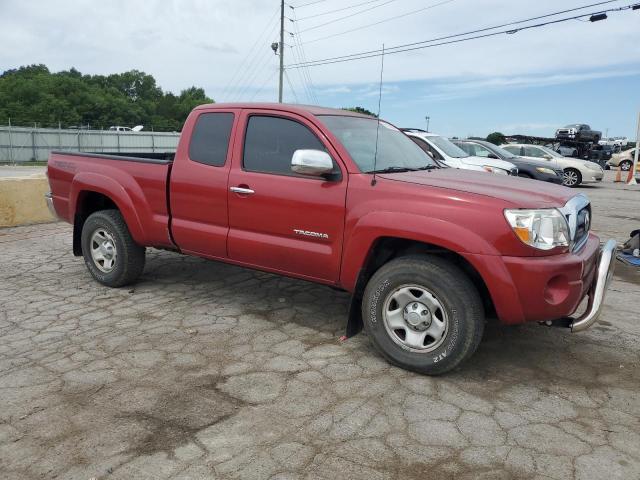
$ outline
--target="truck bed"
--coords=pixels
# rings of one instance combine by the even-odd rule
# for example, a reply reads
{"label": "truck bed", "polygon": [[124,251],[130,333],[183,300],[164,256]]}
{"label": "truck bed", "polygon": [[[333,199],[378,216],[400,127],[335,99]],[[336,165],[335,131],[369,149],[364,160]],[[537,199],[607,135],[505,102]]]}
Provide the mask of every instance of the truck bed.
{"label": "truck bed", "polygon": [[[168,182],[173,160],[173,154],[138,154],[134,156],[124,152],[120,154],[84,153],[53,151],[49,158],[47,172],[53,196],[53,201],[56,211],[61,218],[71,223],[75,222],[77,216],[85,216],[90,213],[91,205],[104,201],[104,197],[109,197],[123,214],[133,237],[139,244],[163,247],[173,247],[169,232],[169,223]],[[77,205],[84,205],[84,211]],[[88,196],[92,201],[86,202]]]}

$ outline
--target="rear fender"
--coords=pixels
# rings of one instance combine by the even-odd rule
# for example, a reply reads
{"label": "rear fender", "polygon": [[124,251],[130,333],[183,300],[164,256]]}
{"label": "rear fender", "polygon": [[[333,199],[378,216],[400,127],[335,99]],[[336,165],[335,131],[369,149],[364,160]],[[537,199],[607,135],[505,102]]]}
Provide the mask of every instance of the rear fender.
{"label": "rear fender", "polygon": [[[146,238],[138,212],[136,208],[148,208],[141,188],[134,182],[128,182],[129,192],[113,178],[92,172],[81,172],[75,176],[72,182],[70,192],[71,218],[74,218],[74,226],[77,226],[78,215],[81,211],[81,204],[84,192],[94,192],[102,194],[109,198],[114,202],[124,218],[128,228],[135,242],[141,245],[147,245]],[[150,216],[151,212],[146,213]]]}

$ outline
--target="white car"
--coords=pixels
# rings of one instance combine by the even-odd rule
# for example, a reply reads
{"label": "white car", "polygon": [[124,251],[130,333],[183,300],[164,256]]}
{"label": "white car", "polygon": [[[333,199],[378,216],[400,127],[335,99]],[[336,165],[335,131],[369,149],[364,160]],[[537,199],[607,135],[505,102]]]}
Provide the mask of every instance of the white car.
{"label": "white car", "polygon": [[553,168],[564,170],[563,186],[574,187],[586,183],[601,182],[604,176],[604,170],[595,162],[583,160],[575,158],[565,157],[547,147],[538,145],[520,144],[505,144],[500,147],[516,155],[537,160],[544,160],[549,161]]}
{"label": "white car", "polygon": [[503,160],[481,157],[471,156],[452,142],[447,138],[436,134],[417,129],[401,129],[407,135],[428,154],[436,160],[452,168],[488,172],[496,174],[518,176],[518,168],[513,164]]}

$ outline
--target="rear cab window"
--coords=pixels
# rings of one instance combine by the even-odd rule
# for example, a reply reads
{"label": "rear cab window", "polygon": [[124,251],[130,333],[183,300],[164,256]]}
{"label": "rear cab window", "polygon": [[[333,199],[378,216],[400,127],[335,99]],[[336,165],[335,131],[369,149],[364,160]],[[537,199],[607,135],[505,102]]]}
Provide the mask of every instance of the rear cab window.
{"label": "rear cab window", "polygon": [[208,165],[220,167],[224,165],[226,161],[230,138],[234,120],[234,114],[230,112],[207,112],[199,115],[193,129],[189,147],[189,157],[192,161]]}

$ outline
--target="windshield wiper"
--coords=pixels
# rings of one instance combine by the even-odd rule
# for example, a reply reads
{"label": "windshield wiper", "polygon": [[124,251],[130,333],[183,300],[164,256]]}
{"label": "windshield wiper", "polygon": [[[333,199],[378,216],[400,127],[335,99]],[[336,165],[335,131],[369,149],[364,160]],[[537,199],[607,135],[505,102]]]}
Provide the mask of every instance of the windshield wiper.
{"label": "windshield wiper", "polygon": [[398,173],[414,171],[419,170],[415,168],[403,167],[396,166],[392,166],[382,169],[381,169],[369,171],[366,173],[374,173],[378,174],[383,173]]}
{"label": "windshield wiper", "polygon": [[416,170],[428,170],[437,169],[441,168],[441,167],[437,165],[433,165],[429,164],[419,168]]}

